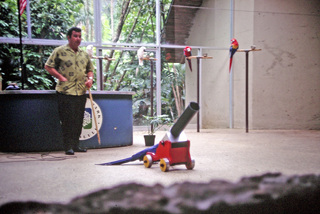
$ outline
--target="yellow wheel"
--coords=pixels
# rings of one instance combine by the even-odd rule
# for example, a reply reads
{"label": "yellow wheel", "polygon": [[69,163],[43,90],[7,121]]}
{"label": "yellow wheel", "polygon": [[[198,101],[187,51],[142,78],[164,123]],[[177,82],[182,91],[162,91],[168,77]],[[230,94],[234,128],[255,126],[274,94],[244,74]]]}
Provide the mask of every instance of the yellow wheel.
{"label": "yellow wheel", "polygon": [[195,166],[195,160],[193,159],[191,159],[191,162],[186,164],[186,168],[189,170],[192,170]]}
{"label": "yellow wheel", "polygon": [[149,155],[145,155],[143,159],[144,165],[146,168],[151,168],[151,167],[153,163],[152,157]]}
{"label": "yellow wheel", "polygon": [[168,159],[166,158],[164,158],[160,160],[160,168],[163,172],[167,172],[169,169],[170,164]]}

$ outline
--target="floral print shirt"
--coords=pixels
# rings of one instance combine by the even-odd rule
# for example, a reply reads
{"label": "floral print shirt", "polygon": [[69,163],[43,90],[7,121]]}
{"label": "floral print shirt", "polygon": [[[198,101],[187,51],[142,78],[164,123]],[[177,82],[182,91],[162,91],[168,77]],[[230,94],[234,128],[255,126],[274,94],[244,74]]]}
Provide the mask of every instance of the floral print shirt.
{"label": "floral print shirt", "polygon": [[58,72],[69,80],[65,82],[58,81],[56,87],[56,91],[63,94],[67,95],[71,95],[78,96],[85,94],[87,89],[85,85],[87,73],[94,70],[94,67],[92,63],[89,54],[79,48],[76,53],[68,44],[55,48],[54,50],[48,59],[46,65],[50,67],[54,67]]}

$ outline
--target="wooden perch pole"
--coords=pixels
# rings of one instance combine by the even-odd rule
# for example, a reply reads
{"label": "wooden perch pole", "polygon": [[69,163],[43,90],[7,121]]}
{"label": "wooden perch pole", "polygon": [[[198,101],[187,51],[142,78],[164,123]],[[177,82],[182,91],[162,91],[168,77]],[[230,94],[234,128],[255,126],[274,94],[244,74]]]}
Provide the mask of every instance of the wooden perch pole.
{"label": "wooden perch pole", "polygon": [[88,88],[89,96],[91,102],[91,106],[94,119],[96,131],[97,132],[97,136],[99,145],[101,145],[100,134],[99,135],[99,130],[96,117],[95,110],[93,104],[93,100],[90,88]]}
{"label": "wooden perch pole", "polygon": [[95,59],[102,59],[110,61],[115,60],[115,58],[112,58],[100,56],[93,56],[90,58]]}

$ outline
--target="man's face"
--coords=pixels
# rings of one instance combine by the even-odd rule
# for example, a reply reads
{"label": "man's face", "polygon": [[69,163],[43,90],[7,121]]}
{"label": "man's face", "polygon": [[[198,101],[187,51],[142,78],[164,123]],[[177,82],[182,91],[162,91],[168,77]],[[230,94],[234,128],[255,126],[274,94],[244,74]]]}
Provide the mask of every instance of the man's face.
{"label": "man's face", "polygon": [[72,31],[72,33],[71,37],[68,37],[69,44],[72,49],[77,49],[78,47],[81,43],[81,32]]}

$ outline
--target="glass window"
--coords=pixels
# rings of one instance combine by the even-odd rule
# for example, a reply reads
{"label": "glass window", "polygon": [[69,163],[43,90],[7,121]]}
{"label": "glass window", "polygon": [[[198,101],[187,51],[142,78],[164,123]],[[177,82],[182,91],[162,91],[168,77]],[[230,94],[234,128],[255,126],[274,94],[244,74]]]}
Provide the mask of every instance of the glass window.
{"label": "glass window", "polygon": [[[81,1],[75,0],[68,0],[64,1],[56,0],[47,1],[43,0],[29,0],[30,10],[30,18],[32,27],[31,30],[32,38],[43,39],[49,39],[62,40],[66,39],[66,33],[68,29],[74,26],[80,27],[82,30],[82,35],[83,41],[94,41],[94,31],[93,0],[85,0]],[[26,24],[26,11],[22,17],[22,22]]]}
{"label": "glass window", "polygon": [[[43,0],[29,0],[29,9],[24,12],[21,18],[22,24],[22,33],[24,40],[23,51],[28,83],[25,89],[53,89],[55,82],[44,73],[43,64],[54,47],[48,45],[61,45],[64,41],[57,42],[54,40],[66,40],[66,31],[73,26],[79,26],[82,30],[82,44],[84,49],[89,44],[93,44],[95,54],[97,46],[101,57],[105,55],[115,60],[110,61],[102,60],[102,66],[97,69],[101,78],[99,85],[100,90],[125,91],[134,91],[133,110],[136,124],[141,124],[139,109],[143,107],[150,115],[151,103],[153,103],[155,114],[160,104],[162,114],[166,114],[175,119],[183,112],[186,100],[196,100],[196,94],[194,88],[196,81],[197,59],[192,59],[193,71],[191,73],[183,52],[184,46],[192,46],[192,55],[204,54],[206,52],[218,51],[229,46],[230,38],[230,1],[205,1],[201,0],[185,1],[161,0]],[[1,72],[4,76],[4,81],[12,80],[17,81],[21,80],[19,65],[20,53],[19,49],[18,12],[16,0],[5,0],[0,3],[1,14],[9,14],[0,18],[1,33],[0,31]],[[138,65],[137,50],[141,45],[145,45],[148,53],[155,57],[156,53],[162,55],[153,63],[153,94],[151,90],[151,71],[150,60],[144,61],[144,66]],[[13,66],[10,72],[4,70],[4,62],[7,63],[8,57],[16,60],[9,66]],[[201,75],[205,75],[205,69],[210,69],[203,64],[203,71]],[[161,99],[155,97],[161,89]],[[157,23],[160,23],[160,32],[157,32]],[[160,5],[159,18],[156,9]],[[94,65],[101,65],[93,59]],[[7,42],[12,43],[9,50]],[[160,40],[160,45],[156,43]]]}
{"label": "glass window", "polygon": [[151,0],[146,1],[136,0],[132,1],[126,0],[109,0],[107,1],[101,1],[102,7],[101,17],[102,29],[102,41],[105,43],[134,43],[138,44],[143,43],[148,44],[156,42],[156,19],[155,0]]}
{"label": "glass window", "polygon": [[[163,60],[161,72],[161,94],[162,110],[162,114],[170,115],[170,118],[175,119],[179,117],[182,113],[184,109],[185,103],[185,71],[186,73],[185,64],[179,63],[170,62],[170,58],[168,56],[168,52],[163,51]],[[183,51],[182,49],[176,49],[177,53]]]}
{"label": "glass window", "polygon": [[[143,60],[143,65],[139,65],[137,54],[137,50],[117,50],[103,49],[101,55],[102,56],[112,57],[113,60],[102,60],[103,78],[103,84],[104,90],[111,91],[131,91],[136,93],[133,97],[133,109],[134,125],[140,125],[144,123],[143,115],[144,116],[150,115],[152,104],[155,113],[155,109],[156,101],[155,96],[157,87],[156,84],[156,77],[155,73],[156,69],[154,60]],[[152,59],[154,58],[154,52],[147,49],[145,56],[146,58],[150,57]],[[151,63],[153,63],[153,73],[152,84],[153,88],[151,88]],[[153,98],[151,98],[151,93],[153,94]]]}
{"label": "glass window", "polygon": [[[5,0],[7,1],[1,1],[0,4],[0,10],[1,14],[0,21],[0,25],[1,29],[0,33],[0,37],[16,38],[19,37],[18,22],[18,14],[17,1],[15,0],[9,0],[11,1]],[[25,12],[22,16],[23,16],[24,19],[26,17]],[[26,25],[26,23],[22,23],[22,27]],[[26,32],[22,32],[25,34],[26,36]]]}

